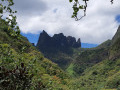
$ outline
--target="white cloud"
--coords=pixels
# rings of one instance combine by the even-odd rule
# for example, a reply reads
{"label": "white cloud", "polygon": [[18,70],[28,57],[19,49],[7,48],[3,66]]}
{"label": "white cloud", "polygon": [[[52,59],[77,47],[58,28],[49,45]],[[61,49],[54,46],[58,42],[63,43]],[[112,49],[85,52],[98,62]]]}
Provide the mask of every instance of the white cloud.
{"label": "white cloud", "polygon": [[[28,7],[29,8],[23,7],[22,8],[22,3],[27,2],[27,5],[29,5],[29,1],[31,0],[22,0],[20,5],[19,6],[18,12],[20,12],[24,9],[25,12],[23,13],[19,13],[18,18],[18,22],[21,28],[21,31],[24,33],[38,33],[43,30],[45,30],[51,35],[58,33],[64,33],[65,35],[69,35],[73,36],[77,38],[81,37],[82,42],[95,43],[101,43],[106,40],[109,39],[111,39],[115,33],[119,24],[115,21],[115,17],[119,14],[120,14],[119,9],[120,11],[120,1],[116,0],[114,0],[114,4],[112,5],[111,6],[110,0],[90,0],[88,3],[87,14],[88,15],[79,21],[76,21],[73,19],[71,17],[73,11],[72,10],[72,4],[69,3],[69,0],[43,0],[45,1],[39,0],[34,0],[34,4],[30,4],[32,8]],[[38,10],[41,10],[40,13],[35,13],[40,11]],[[15,2],[19,4],[19,2],[17,1]],[[45,5],[41,5],[41,1],[43,4]],[[16,4],[16,8],[17,10],[17,6]],[[37,6],[37,10],[36,8]],[[32,0],[31,1],[32,3]],[[39,6],[40,5],[42,6]],[[31,14],[33,15],[30,15]]]}

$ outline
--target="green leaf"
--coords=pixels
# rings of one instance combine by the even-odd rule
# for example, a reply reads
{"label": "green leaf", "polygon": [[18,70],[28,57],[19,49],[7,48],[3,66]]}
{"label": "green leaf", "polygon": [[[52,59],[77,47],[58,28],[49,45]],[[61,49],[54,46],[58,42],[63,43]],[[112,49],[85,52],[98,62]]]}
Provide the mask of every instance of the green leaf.
{"label": "green leaf", "polygon": [[79,9],[84,9],[83,6],[84,5],[80,6],[79,5]]}
{"label": "green leaf", "polygon": [[72,2],[74,0],[69,0],[69,2]]}
{"label": "green leaf", "polygon": [[75,2],[78,2],[78,0],[75,0]]}

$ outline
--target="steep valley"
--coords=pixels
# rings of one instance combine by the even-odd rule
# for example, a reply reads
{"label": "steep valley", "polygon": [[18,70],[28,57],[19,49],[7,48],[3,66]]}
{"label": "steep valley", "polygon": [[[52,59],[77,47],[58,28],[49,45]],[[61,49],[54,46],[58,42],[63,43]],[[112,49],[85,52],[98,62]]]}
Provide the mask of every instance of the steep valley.
{"label": "steep valley", "polygon": [[64,36],[62,33],[58,34],[56,34],[52,37],[50,37],[44,30],[41,34],[36,47],[31,44],[28,40],[28,39],[21,35],[17,32],[11,28],[9,28],[9,26],[6,22],[6,21],[0,18],[0,90],[120,90],[120,25],[115,35],[112,40],[108,40],[103,43],[100,45],[94,48],[81,48],[81,41],[82,40],[78,39],[77,42],[75,38],[70,36],[68,37]]}
{"label": "steep valley", "polygon": [[[117,31],[112,40],[108,40],[104,42],[98,46],[94,48],[83,48],[79,47],[77,48],[71,47],[69,53],[65,52],[59,52],[59,51],[52,54],[50,53],[49,52],[44,53],[46,56],[48,58],[50,57],[50,59],[54,62],[56,63],[71,76],[75,78],[77,75],[77,79],[71,81],[72,85],[76,85],[76,89],[75,87],[74,90],[105,90],[105,87],[107,90],[111,89],[110,90],[116,89],[115,90],[119,89],[120,82],[119,81],[119,72],[120,68],[119,64],[120,60],[120,25]],[[64,61],[68,61],[66,66],[66,62]],[[71,58],[66,58],[66,57],[70,57]],[[53,48],[52,50],[54,50]],[[47,53],[47,55],[45,54]],[[49,56],[49,54],[51,55]],[[52,56],[51,58],[50,56]],[[65,68],[64,66],[65,64]],[[73,53],[70,53],[71,52]]]}

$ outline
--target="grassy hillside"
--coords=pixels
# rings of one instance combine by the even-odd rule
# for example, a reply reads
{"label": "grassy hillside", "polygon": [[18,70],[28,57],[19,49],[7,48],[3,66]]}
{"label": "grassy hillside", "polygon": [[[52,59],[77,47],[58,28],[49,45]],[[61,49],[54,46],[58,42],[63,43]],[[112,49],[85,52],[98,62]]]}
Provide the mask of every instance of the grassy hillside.
{"label": "grassy hillside", "polygon": [[[81,76],[74,80],[73,80],[72,84],[77,86],[75,87],[78,87],[78,90],[120,90],[120,38],[118,37],[115,42],[114,44],[110,45],[108,46],[110,47],[106,47],[105,44],[106,42],[99,46],[102,47],[100,48],[105,47],[103,50],[107,49],[108,53],[107,58],[104,57],[104,53],[106,52],[99,50],[101,51],[97,51],[98,50],[100,49],[96,48],[98,49],[94,49],[95,51],[93,51],[90,50],[91,53],[87,54],[86,53],[82,55],[86,55],[87,56],[83,56],[84,60],[87,60],[89,61],[86,62],[89,64],[85,66],[87,66],[87,67],[84,71]],[[92,63],[89,63],[88,62],[91,62],[88,60],[91,60],[96,56],[99,60],[99,57],[102,57],[100,62],[96,64],[95,64],[90,67],[88,66]],[[83,63],[79,66],[77,67],[82,67],[83,64],[84,66],[84,63]],[[89,52],[88,49],[87,52]],[[95,54],[94,52],[96,51],[96,52]],[[84,62],[86,61],[81,61]],[[106,45],[108,45],[107,43]],[[107,42],[108,44],[108,41]],[[91,55],[91,58],[90,57]],[[94,61],[91,61],[92,62]]]}
{"label": "grassy hillside", "polygon": [[78,78],[74,81],[72,82],[77,85],[75,86],[79,88],[79,90],[104,90],[104,89],[108,90],[106,89],[115,90],[113,89],[118,90],[120,89],[120,59],[116,59],[115,61],[109,60],[104,60],[101,62],[95,65],[90,68],[87,68],[81,77]]}
{"label": "grassy hillside", "polygon": [[120,37],[114,42],[116,43],[112,44],[112,47],[110,49],[110,54],[109,59],[113,60],[119,58],[120,58]]}
{"label": "grassy hillside", "polygon": [[[119,53],[120,49],[120,38],[118,37],[119,29],[118,30],[114,37],[115,37],[114,40],[108,40],[104,42],[97,47],[96,48],[84,49],[80,49],[79,53],[72,63],[73,67],[71,70],[71,72],[75,72],[73,73],[78,76],[79,76],[80,74],[81,76],[85,69],[86,69],[93,66],[102,61],[106,59],[114,60],[115,59],[120,58],[120,51]],[[68,69],[70,67],[69,65]],[[112,42],[114,41],[114,43]],[[117,37],[116,36],[117,34]]]}
{"label": "grassy hillside", "polygon": [[108,59],[109,51],[109,49],[110,45],[108,44],[112,41],[107,41],[103,43],[102,44],[95,48],[87,49],[81,49],[80,53],[75,59],[73,63],[74,63],[73,70],[75,72],[79,75],[81,75],[84,71],[85,69],[94,65],[100,62],[105,59]]}
{"label": "grassy hillside", "polygon": [[114,44],[119,37],[120,39],[120,24],[119,26],[116,33],[112,39],[112,44]]}
{"label": "grassy hillside", "polygon": [[107,48],[111,46],[112,40],[108,40],[104,42],[95,48]]}
{"label": "grassy hillside", "polygon": [[0,23],[2,23],[2,26],[0,26],[0,90],[30,90],[43,90],[43,89],[45,90],[49,88],[49,90],[67,90],[68,88],[67,84],[66,86],[67,81],[69,78],[64,71],[61,70],[58,66],[58,65],[52,62],[46,58],[30,43],[28,41],[26,38],[20,35],[16,35],[16,32],[12,29],[8,29],[9,27],[5,21],[4,20],[0,20]]}

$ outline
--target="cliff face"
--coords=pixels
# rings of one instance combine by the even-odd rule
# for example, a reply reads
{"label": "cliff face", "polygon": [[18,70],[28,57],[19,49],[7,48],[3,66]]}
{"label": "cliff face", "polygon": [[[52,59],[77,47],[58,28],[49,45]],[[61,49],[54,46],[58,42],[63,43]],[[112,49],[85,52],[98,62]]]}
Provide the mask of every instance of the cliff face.
{"label": "cliff face", "polygon": [[37,47],[41,47],[42,46],[43,47],[50,46],[52,42],[51,43],[51,38],[43,29],[43,31],[40,35],[37,45]]}
{"label": "cliff face", "polygon": [[37,48],[44,54],[46,58],[48,58],[59,65],[60,67],[64,69],[68,67],[67,66],[71,63],[69,62],[73,61],[73,57],[74,51],[73,49],[79,49],[77,48],[81,47],[81,42],[79,38],[76,42],[76,39],[74,37],[70,36],[67,37],[62,34],[64,33],[54,34],[53,37],[50,37],[44,30],[41,34],[40,32],[40,36],[37,44]]}
{"label": "cliff face", "polygon": [[81,44],[80,37],[77,42],[76,39],[74,37],[70,36],[67,37],[62,34],[64,33],[56,34],[52,37],[51,37],[43,30],[42,34],[41,32],[40,34],[39,41],[38,39],[37,47],[41,50],[44,48],[60,48],[58,49],[69,48],[70,47],[77,48],[81,47]]}
{"label": "cliff face", "polygon": [[117,60],[115,59],[120,58],[120,26],[119,26],[117,31],[113,38],[112,39],[112,44],[110,50],[110,54],[109,59],[112,60]]}
{"label": "cliff face", "polygon": [[116,33],[112,39],[112,44],[114,44],[119,37],[120,39],[120,26],[119,26]]}

